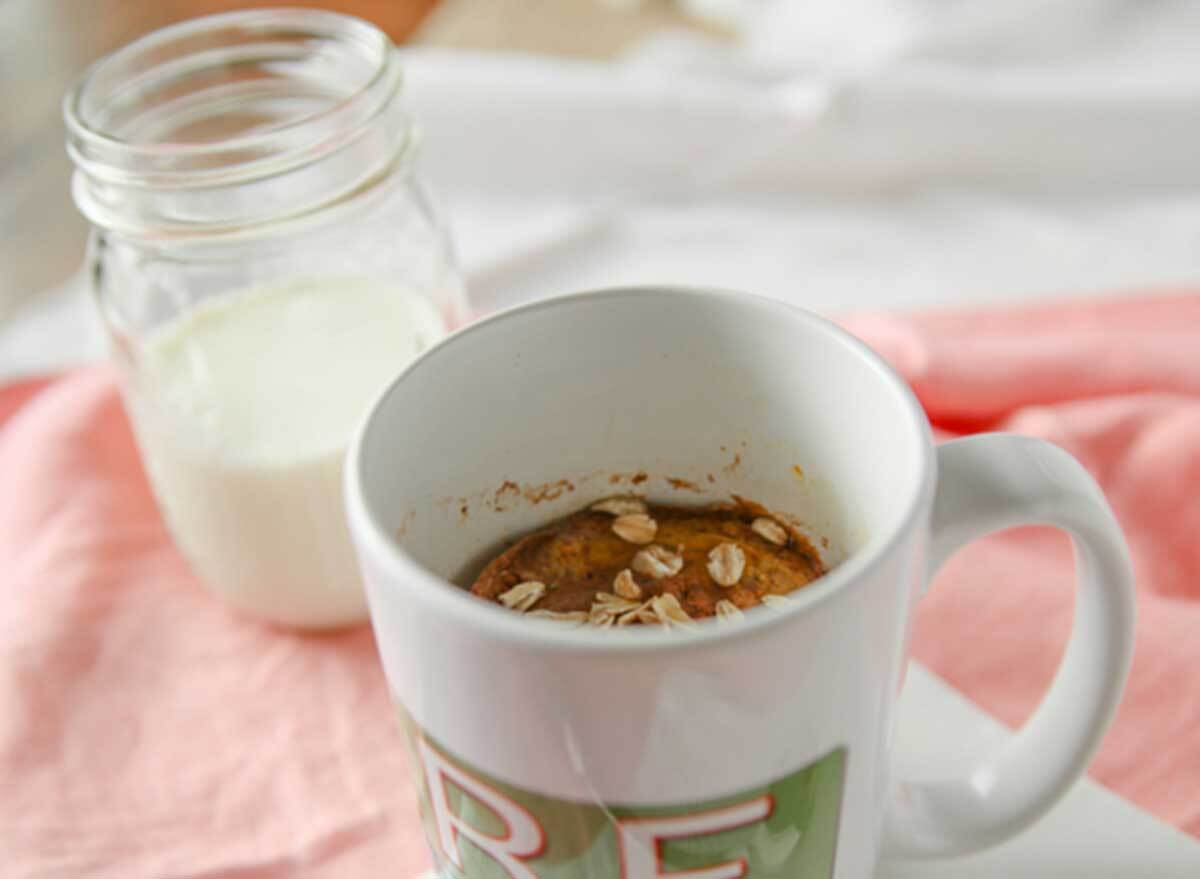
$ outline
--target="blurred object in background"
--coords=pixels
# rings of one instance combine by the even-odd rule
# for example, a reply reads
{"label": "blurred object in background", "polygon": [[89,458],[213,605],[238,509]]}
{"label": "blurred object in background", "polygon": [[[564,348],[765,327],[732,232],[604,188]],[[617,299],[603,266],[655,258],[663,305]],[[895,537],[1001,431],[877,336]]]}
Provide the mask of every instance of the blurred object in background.
{"label": "blurred object in background", "polygon": [[[724,16],[712,14],[697,1],[673,3],[668,0],[442,0],[419,28],[412,41],[423,45],[462,49],[494,49],[600,59],[611,58],[657,32],[682,28],[705,36],[728,37],[733,32],[721,24]],[[715,12],[720,3],[708,2]]]}
{"label": "blurred object in background", "polygon": [[1060,72],[1068,80],[1074,67],[1102,71],[1114,81],[1143,81],[1190,68],[1200,56],[1200,4],[1194,0],[1003,0],[726,0],[746,25],[748,54],[760,63],[806,70],[818,69],[856,77],[901,61],[938,61],[949,67],[1035,72]]}

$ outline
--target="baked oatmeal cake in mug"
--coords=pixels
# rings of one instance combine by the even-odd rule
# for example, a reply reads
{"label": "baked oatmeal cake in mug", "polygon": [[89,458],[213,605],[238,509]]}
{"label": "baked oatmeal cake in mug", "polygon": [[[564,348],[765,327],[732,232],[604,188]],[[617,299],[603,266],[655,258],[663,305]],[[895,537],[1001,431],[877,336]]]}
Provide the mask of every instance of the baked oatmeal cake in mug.
{"label": "baked oatmeal cake in mug", "polygon": [[601,626],[652,625],[686,625],[703,617],[737,618],[746,608],[786,600],[782,597],[825,573],[820,557],[806,538],[751,502],[695,507],[651,504],[636,496],[607,498],[525,536],[488,563],[471,588],[472,593],[533,617]]}

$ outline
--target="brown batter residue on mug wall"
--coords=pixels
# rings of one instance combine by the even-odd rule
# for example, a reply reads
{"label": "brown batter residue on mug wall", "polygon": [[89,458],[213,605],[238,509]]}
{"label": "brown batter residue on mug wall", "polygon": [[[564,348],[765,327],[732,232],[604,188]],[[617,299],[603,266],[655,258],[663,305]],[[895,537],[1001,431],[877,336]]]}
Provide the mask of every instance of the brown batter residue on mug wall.
{"label": "brown batter residue on mug wall", "polygon": [[690,620],[713,616],[732,618],[754,605],[779,601],[782,596],[813,581],[825,572],[819,556],[805,537],[775,519],[761,506],[737,497],[734,504],[700,507],[652,505],[633,497],[611,498],[563,518],[522,538],[486,565],[471,589],[476,595],[536,617],[609,625],[644,623],[686,624]]}
{"label": "brown batter residue on mug wall", "polygon": [[[499,512],[505,512],[515,507],[522,499],[530,504],[535,505],[543,502],[556,500],[566,493],[574,492],[577,488],[571,480],[564,479],[534,484],[526,483],[522,484],[506,479],[485,501],[486,508]],[[467,513],[463,513],[464,519]]]}

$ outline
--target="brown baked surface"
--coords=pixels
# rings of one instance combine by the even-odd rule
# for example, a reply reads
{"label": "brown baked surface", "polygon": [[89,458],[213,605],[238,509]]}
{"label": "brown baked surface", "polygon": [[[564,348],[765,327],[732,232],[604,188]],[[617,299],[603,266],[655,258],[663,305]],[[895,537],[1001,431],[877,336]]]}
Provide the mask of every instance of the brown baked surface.
{"label": "brown baked surface", "polygon": [[[633,574],[645,600],[660,594],[674,595],[690,618],[714,616],[718,602],[725,599],[741,610],[760,604],[764,595],[783,595],[807,584],[824,573],[818,554],[804,538],[788,529],[786,545],[777,545],[759,534],[751,526],[764,512],[748,504],[695,508],[650,504],[646,512],[658,526],[651,543],[681,553],[684,564],[679,572],[656,579],[638,572]],[[621,538],[614,530],[615,515],[589,509],[572,514],[526,536],[491,561],[473,584],[471,592],[492,602],[521,582],[536,581],[546,584],[544,596],[524,610],[566,612],[591,610],[598,593],[613,593],[616,575],[634,566],[634,556],[646,547]],[[724,542],[740,547],[745,557],[745,567],[736,585],[719,586],[709,569],[709,553]]]}

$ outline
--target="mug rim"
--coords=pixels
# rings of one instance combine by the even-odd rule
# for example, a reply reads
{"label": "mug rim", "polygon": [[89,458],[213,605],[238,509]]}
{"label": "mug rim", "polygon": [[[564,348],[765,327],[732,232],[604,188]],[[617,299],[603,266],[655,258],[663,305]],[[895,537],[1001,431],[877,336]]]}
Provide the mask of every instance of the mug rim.
{"label": "mug rim", "polygon": [[[408,589],[420,593],[421,602],[454,621],[495,638],[528,646],[577,652],[623,653],[677,651],[704,647],[749,636],[833,601],[859,583],[866,582],[914,527],[923,511],[931,504],[936,482],[936,458],[931,427],[912,389],[878,353],[833,321],[793,304],[762,295],[721,288],[652,284],[595,289],[545,298],[503,309],[453,332],[415,358],[378,395],[359,424],[345,458],[343,491],[348,524],[360,555],[370,557],[388,576],[387,590]],[[917,478],[905,499],[899,519],[885,535],[875,539],[795,594],[786,608],[751,608],[736,626],[714,625],[712,620],[702,620],[693,628],[640,627],[646,631],[565,626],[552,621],[528,620],[506,608],[482,600],[419,563],[393,537],[366,501],[363,449],[390,397],[434,355],[476,333],[494,331],[501,325],[541,311],[572,308],[597,300],[642,298],[649,296],[723,301],[773,309],[832,338],[864,362],[903,404],[905,426],[917,438]]]}

